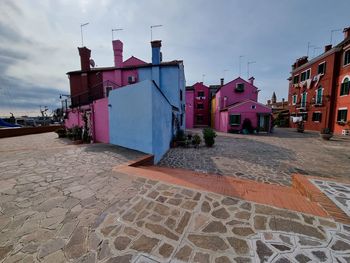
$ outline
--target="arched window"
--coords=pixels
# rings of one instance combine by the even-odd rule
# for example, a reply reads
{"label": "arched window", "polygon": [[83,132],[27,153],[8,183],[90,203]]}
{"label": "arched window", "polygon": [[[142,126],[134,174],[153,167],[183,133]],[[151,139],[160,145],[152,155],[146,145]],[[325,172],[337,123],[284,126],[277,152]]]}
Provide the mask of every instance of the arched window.
{"label": "arched window", "polygon": [[346,77],[341,85],[340,92],[340,96],[349,95],[350,86],[350,82],[348,77]]}

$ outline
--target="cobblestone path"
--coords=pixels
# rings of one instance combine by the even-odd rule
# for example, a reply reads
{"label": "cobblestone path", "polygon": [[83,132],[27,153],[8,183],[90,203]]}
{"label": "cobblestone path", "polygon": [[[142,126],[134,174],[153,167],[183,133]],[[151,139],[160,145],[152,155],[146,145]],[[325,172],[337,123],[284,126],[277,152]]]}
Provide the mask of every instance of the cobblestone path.
{"label": "cobblestone path", "polygon": [[290,185],[291,181],[291,174],[296,173],[301,173],[307,175],[321,176],[341,178],[348,178],[348,172],[350,169],[350,160],[349,141],[324,141],[320,139],[318,134],[312,133],[300,134],[291,129],[276,129],[273,135],[251,135],[225,134],[221,133],[216,137],[216,141],[213,148],[208,148],[203,146],[198,149],[190,148],[173,148],[164,156],[159,165],[163,166],[189,169],[201,172],[226,175],[263,182],[272,183],[283,185]]}
{"label": "cobblestone path", "polygon": [[0,262],[119,262],[196,262],[200,263],[211,262],[219,263],[234,262],[333,262],[346,262],[350,260],[350,226],[337,223],[332,220],[310,216],[202,191],[198,191],[132,176],[111,171],[114,166],[139,157],[140,153],[121,148],[104,145],[87,145],[83,146],[67,145],[56,139],[54,134],[19,137],[16,141],[20,144],[11,143],[11,139],[0,139]]}

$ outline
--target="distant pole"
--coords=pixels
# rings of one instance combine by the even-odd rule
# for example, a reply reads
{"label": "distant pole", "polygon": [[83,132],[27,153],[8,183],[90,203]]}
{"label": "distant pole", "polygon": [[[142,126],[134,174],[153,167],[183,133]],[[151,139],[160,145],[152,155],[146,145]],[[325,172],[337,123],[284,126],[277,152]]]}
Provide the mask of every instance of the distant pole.
{"label": "distant pole", "polygon": [[256,63],[256,61],[248,61],[247,64],[247,81],[249,78],[249,73],[250,65]]}
{"label": "distant pole", "polygon": [[241,75],[241,59],[245,56],[241,55],[239,57],[239,78]]}
{"label": "distant pole", "polygon": [[112,29],[112,42],[114,39],[114,32],[120,31],[124,30],[122,28],[118,28],[116,29]]}
{"label": "distant pole", "polygon": [[333,43],[333,33],[337,32],[341,32],[343,30],[339,29],[335,29],[331,30],[330,44],[332,45]]}
{"label": "distant pole", "polygon": [[311,47],[316,47],[310,43],[311,42],[308,42],[307,53],[307,58],[309,56],[309,52]]}
{"label": "distant pole", "polygon": [[152,32],[153,28],[160,27],[164,26],[162,25],[152,25],[150,26],[151,34],[151,40],[152,42],[153,38]]}
{"label": "distant pole", "polygon": [[81,34],[82,48],[84,46],[83,41],[83,27],[89,24],[90,23],[85,23],[80,25],[81,30]]}

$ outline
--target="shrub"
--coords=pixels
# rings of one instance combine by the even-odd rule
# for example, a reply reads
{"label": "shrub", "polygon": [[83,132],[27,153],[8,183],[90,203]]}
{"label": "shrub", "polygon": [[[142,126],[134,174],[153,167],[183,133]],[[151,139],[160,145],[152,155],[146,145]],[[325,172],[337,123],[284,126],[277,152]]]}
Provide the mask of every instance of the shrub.
{"label": "shrub", "polygon": [[192,136],[192,143],[196,148],[200,145],[201,141],[201,137],[197,134],[196,134]]}
{"label": "shrub", "polygon": [[78,126],[74,126],[72,129],[72,134],[73,140],[82,140],[82,128]]}
{"label": "shrub", "polygon": [[65,128],[60,128],[56,130],[55,133],[57,133],[59,138],[65,138],[66,136],[66,132]]}
{"label": "shrub", "polygon": [[204,140],[207,147],[212,147],[214,145],[215,141],[216,134],[214,130],[213,129],[208,127],[209,128],[204,128],[202,132],[203,134]]}

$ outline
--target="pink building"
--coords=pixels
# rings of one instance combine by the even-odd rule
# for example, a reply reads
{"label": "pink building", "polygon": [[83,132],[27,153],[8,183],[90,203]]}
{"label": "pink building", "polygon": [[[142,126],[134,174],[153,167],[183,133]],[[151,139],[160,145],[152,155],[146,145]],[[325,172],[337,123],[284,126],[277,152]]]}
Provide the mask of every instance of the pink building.
{"label": "pink building", "polygon": [[252,77],[247,81],[239,77],[220,87],[217,91],[213,102],[215,111],[213,115],[215,118],[215,130],[223,132],[239,132],[246,131],[269,132],[271,128],[271,109],[263,104],[257,102],[259,89],[254,85],[254,78]]}
{"label": "pink building", "polygon": [[197,82],[192,86],[186,87],[186,128],[200,127],[204,127],[209,126],[210,122],[210,99],[209,88],[201,82]]}

